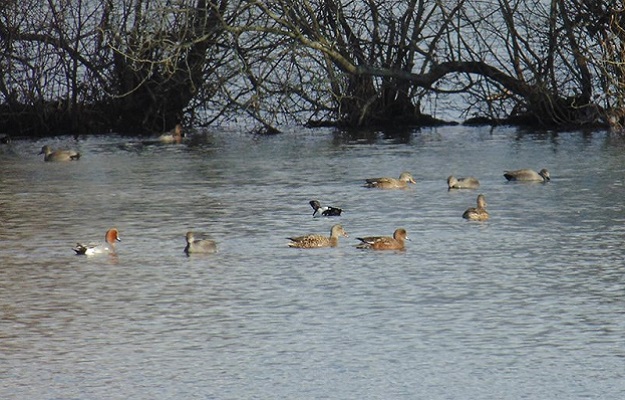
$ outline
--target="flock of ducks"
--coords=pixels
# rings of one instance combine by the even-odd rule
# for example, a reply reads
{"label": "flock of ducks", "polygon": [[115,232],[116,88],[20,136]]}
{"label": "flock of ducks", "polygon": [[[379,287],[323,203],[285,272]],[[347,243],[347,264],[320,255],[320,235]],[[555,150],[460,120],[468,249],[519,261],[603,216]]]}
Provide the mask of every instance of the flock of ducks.
{"label": "flock of ducks", "polygon": [[[78,243],[72,248],[77,255],[82,255],[91,256],[101,254],[115,254],[116,250],[116,243],[121,241],[118,229],[114,228],[110,228],[105,234],[105,238],[103,243],[87,243],[89,244]],[[196,239],[194,232],[187,232],[186,237],[186,245],[184,252],[188,254],[195,253],[214,253],[218,250],[216,244],[213,240],[205,239]],[[79,160],[81,156],[79,152],[72,150],[53,150],[49,145],[44,145],[38,155],[44,154],[44,162],[66,162]],[[184,136],[183,130],[181,124],[177,124],[174,129],[158,136],[157,141],[164,144],[181,143]]]}
{"label": "flock of ducks", "polygon": [[[325,236],[321,234],[311,234],[289,237],[288,246],[294,248],[315,248],[336,247],[340,237],[348,237],[348,234],[340,224],[336,224],[331,227],[330,236]],[[387,250],[405,250],[405,240],[409,240],[407,232],[404,228],[397,228],[391,236],[376,236],[356,237],[359,243],[356,247],[360,249]],[[121,240],[117,228],[111,228],[106,232],[104,244],[85,244],[77,243],[73,249],[77,255],[115,254],[115,244]],[[416,183],[410,172],[402,172],[398,178],[382,177],[365,179],[364,187],[382,189],[406,189],[409,183]],[[537,181],[546,182],[550,180],[550,175],[548,169],[543,169],[538,172],[530,169],[519,169],[521,170],[505,171],[503,175],[508,181]],[[185,236],[186,242],[185,253],[217,253],[217,245],[214,240],[196,238],[194,233],[190,231]],[[44,145],[39,154],[44,154],[44,161],[61,162],[80,160],[80,153],[72,150],[59,150],[53,151],[50,146]],[[489,215],[486,209],[487,204],[484,194],[478,194],[475,207],[470,207],[461,216],[467,220],[482,221],[489,219]],[[478,189],[480,185],[479,180],[474,177],[457,178],[450,175],[447,180],[448,189]],[[313,210],[313,217],[338,217],[343,212],[341,208],[329,206],[321,206],[320,202],[312,199],[309,203]],[[179,123],[173,130],[162,135],[157,139],[163,143],[181,143],[183,136],[182,127]]]}
{"label": "flock of ducks", "polygon": [[[336,247],[338,244],[339,237],[348,237],[348,234],[340,224],[336,224],[331,227],[330,237],[319,234],[310,234],[288,238],[290,241],[287,246],[297,248],[313,248]],[[356,237],[360,242],[356,247],[360,249],[389,250],[401,250],[405,249],[405,241],[409,240],[407,232],[404,228],[397,228],[392,237],[388,236],[378,236]],[[366,179],[364,187],[368,188],[389,189],[403,189],[407,188],[409,183],[415,184],[416,182],[409,172],[402,172],[398,178],[382,177]],[[318,200],[313,200],[309,202],[314,211],[312,217],[333,217],[341,215],[342,209],[336,207],[328,206],[322,207]]]}
{"label": "flock of ducks", "polygon": [[[289,238],[288,247],[303,248],[337,247],[339,237],[348,237],[347,233],[340,224],[334,224],[331,229],[329,238],[319,234],[311,234]],[[407,232],[404,228],[399,228],[394,231],[393,236],[372,236],[355,238],[360,242],[356,247],[360,249],[389,250],[405,250],[405,240],[409,240]],[[364,186],[368,188],[391,189],[405,189],[409,183],[416,183],[412,176],[409,172],[403,172],[397,179],[386,177],[366,179]],[[509,181],[539,181],[546,182],[550,180],[550,174],[545,168],[538,172],[530,169],[521,169],[512,171],[504,171],[504,177]],[[487,203],[483,194],[478,194],[475,207],[470,207],[461,215],[464,219],[476,221],[484,221],[489,219],[489,214],[486,209]],[[447,180],[448,189],[478,189],[480,185],[479,180],[474,177],[457,178],[450,175]],[[323,217],[340,216],[342,211],[340,208],[328,206],[322,207],[318,200],[313,200],[309,203],[314,210],[313,217]]]}
{"label": "flock of ducks", "polygon": [[[101,254],[116,254],[116,243],[121,241],[118,230],[117,228],[112,228],[106,231],[104,243],[99,244],[91,243],[87,244],[77,243],[73,249],[76,254],[90,256]],[[213,253],[217,252],[217,246],[215,241],[207,239],[196,239],[194,233],[190,231],[185,235],[187,245],[184,250],[185,254],[200,253]]]}
{"label": "flock of ducks", "polygon": [[[38,155],[44,154],[44,161],[49,162],[57,162],[76,161],[80,159],[80,153],[73,150],[53,150],[49,145],[44,145]],[[178,144],[182,142],[184,135],[181,123],[177,124],[174,129],[161,135],[157,139],[158,142],[168,144],[176,143]]]}

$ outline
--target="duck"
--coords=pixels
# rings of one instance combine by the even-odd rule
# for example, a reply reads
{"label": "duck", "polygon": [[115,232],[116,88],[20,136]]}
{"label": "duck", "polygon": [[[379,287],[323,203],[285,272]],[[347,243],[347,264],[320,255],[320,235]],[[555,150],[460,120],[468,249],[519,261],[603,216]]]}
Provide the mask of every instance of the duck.
{"label": "duck", "polygon": [[405,171],[400,174],[398,179],[387,177],[374,178],[370,178],[366,179],[365,187],[369,188],[392,189],[405,189],[409,183],[416,184],[416,183],[410,172]]}
{"label": "duck", "polygon": [[190,231],[186,233],[186,246],[184,252],[188,254],[195,253],[213,253],[217,252],[217,247],[215,241],[207,239],[195,239],[195,236],[193,232]]}
{"label": "duck", "polygon": [[531,169],[523,169],[511,171],[504,171],[504,177],[509,181],[540,181],[545,182],[550,181],[550,174],[548,170],[544,168],[537,172]]}
{"label": "duck", "polygon": [[77,255],[86,255],[88,256],[100,254],[115,254],[115,243],[121,241],[118,230],[116,228],[112,228],[106,231],[105,238],[105,243],[101,244],[85,244],[77,243],[73,249]]}
{"label": "duck", "polygon": [[343,209],[339,208],[330,206],[321,206],[320,202],[316,200],[311,200],[309,203],[314,210],[313,217],[319,217],[340,216]]}
{"label": "duck", "polygon": [[485,196],[482,194],[477,195],[477,207],[473,207],[469,208],[463,213],[462,217],[468,220],[480,221],[484,221],[489,219],[489,214],[485,208],[487,204],[485,200]]}
{"label": "duck", "polygon": [[54,162],[75,161],[80,158],[80,153],[72,150],[59,150],[53,151],[51,147],[47,145],[44,145],[38,155],[44,154],[44,161],[49,162]]}
{"label": "duck", "polygon": [[373,236],[357,238],[360,242],[356,247],[360,249],[389,250],[405,250],[405,241],[410,240],[405,229],[403,228],[397,228],[394,232],[392,237],[386,236]]}
{"label": "duck", "polygon": [[338,245],[339,236],[348,237],[348,234],[340,224],[336,224],[331,227],[330,235],[329,237],[319,234],[311,234],[287,238],[291,241],[288,244],[289,247],[298,248],[312,248],[335,247]]}
{"label": "duck", "polygon": [[161,143],[168,143],[166,144],[174,143],[178,144],[182,142],[182,138],[184,137],[182,125],[177,123],[173,130],[162,134],[158,138]]}
{"label": "duck", "polygon": [[455,178],[454,176],[450,176],[447,178],[448,190],[455,189],[475,189],[479,188],[480,184],[478,179],[474,177],[469,176],[471,177]]}

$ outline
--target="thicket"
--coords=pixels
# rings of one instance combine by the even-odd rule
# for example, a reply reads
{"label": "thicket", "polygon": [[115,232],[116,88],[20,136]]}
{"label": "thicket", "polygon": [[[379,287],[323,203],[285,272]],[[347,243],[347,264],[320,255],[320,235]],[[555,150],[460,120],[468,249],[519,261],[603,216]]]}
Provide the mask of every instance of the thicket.
{"label": "thicket", "polygon": [[232,0],[73,0],[4,0],[0,12],[0,132],[31,136],[65,133],[140,133],[167,130],[180,121],[198,126],[237,121],[259,132],[277,132],[284,124],[358,126],[426,125],[440,123],[441,111],[456,108],[467,122],[529,124],[557,127],[604,126],[620,129],[625,122],[624,92],[625,16],[621,1],[550,0],[497,1],[369,0],[304,0],[300,1]]}

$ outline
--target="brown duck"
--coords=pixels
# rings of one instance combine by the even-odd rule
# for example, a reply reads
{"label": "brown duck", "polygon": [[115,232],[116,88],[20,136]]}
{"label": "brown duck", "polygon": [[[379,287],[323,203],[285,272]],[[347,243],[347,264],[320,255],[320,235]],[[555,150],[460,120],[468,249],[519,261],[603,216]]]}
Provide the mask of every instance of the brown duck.
{"label": "brown duck", "polygon": [[39,155],[44,154],[44,161],[49,162],[56,162],[75,161],[80,158],[80,153],[72,150],[59,150],[53,151],[50,146],[46,145],[42,147]]}
{"label": "brown duck", "polygon": [[392,189],[404,189],[408,187],[408,183],[416,184],[415,180],[409,172],[402,172],[398,179],[394,178],[387,177],[373,178],[366,179],[365,187],[369,188]]}
{"label": "brown duck", "polygon": [[477,189],[480,185],[479,180],[473,177],[456,178],[453,176],[449,176],[447,180],[448,189]]}
{"label": "brown duck", "polygon": [[489,215],[485,208],[487,204],[485,198],[483,194],[479,194],[477,198],[477,207],[473,207],[469,208],[463,213],[462,217],[469,220],[482,221],[489,219]]}
{"label": "brown duck", "polygon": [[519,169],[521,170],[508,171],[504,171],[504,177],[509,181],[540,181],[545,182],[550,181],[550,172],[546,169],[542,169],[538,172],[531,169]]}
{"label": "brown duck", "polygon": [[375,236],[356,238],[362,242],[356,247],[362,249],[387,250],[405,250],[405,240],[409,240],[406,229],[399,228],[394,231],[393,237],[383,236]]}
{"label": "brown duck", "polygon": [[339,236],[348,237],[348,235],[341,225],[337,224],[332,226],[329,237],[319,234],[311,234],[288,238],[291,242],[287,243],[289,247],[300,248],[311,248],[334,247],[338,246],[338,240]]}

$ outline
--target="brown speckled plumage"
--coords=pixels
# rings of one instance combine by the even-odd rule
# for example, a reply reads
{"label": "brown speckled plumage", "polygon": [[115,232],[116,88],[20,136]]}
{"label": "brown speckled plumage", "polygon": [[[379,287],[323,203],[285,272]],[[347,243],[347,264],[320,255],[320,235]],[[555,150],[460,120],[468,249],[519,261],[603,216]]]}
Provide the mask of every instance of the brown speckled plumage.
{"label": "brown speckled plumage", "polygon": [[311,248],[334,247],[338,246],[338,240],[339,236],[348,237],[348,235],[341,225],[337,224],[332,226],[329,237],[318,234],[311,234],[288,238],[291,242],[287,243],[289,247],[302,248]]}
{"label": "brown speckled plumage", "polygon": [[462,217],[469,220],[482,221],[489,219],[489,215],[485,208],[486,208],[487,203],[486,203],[484,195],[480,194],[477,198],[477,207],[473,207],[469,208],[463,213]]}

